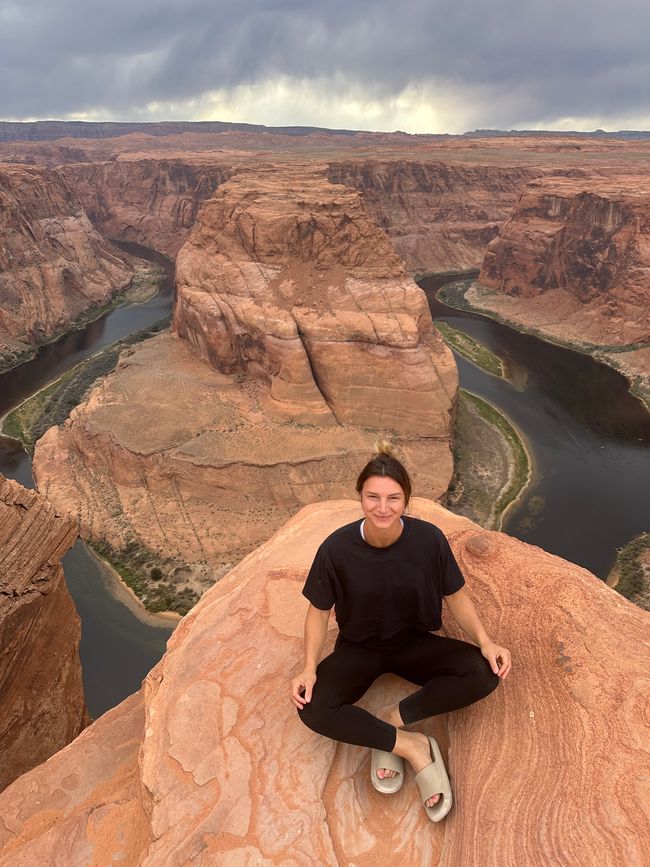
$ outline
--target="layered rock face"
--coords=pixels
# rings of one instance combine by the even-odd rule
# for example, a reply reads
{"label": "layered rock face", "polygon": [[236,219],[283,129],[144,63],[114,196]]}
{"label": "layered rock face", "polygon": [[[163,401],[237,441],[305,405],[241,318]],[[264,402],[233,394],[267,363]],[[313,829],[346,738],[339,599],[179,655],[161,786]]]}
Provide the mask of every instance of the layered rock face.
{"label": "layered rock face", "polygon": [[269,384],[271,397],[265,408],[272,417],[316,424],[354,424],[429,437],[449,437],[450,411],[456,387],[456,370],[432,323],[425,296],[406,275],[385,234],[375,227],[362,208],[357,193],[329,183],[318,169],[273,169],[239,173],[217,191],[177,259],[177,300],[174,313],[174,329],[217,369],[228,374],[247,371]]}
{"label": "layered rock face", "polygon": [[174,325],[179,337],[163,334],[124,354],[118,367],[60,427],[51,429],[37,444],[33,468],[40,488],[61,509],[78,515],[82,534],[122,548],[133,542],[189,568],[197,593],[258,544],[301,506],[319,499],[352,495],[356,476],[372,451],[377,434],[392,433],[401,446],[421,492],[437,498],[446,490],[452,473],[451,426],[458,377],[451,353],[434,330],[423,292],[407,277],[387,238],[362,211],[357,192],[329,184],[321,170],[297,168],[244,171],[220,187],[204,208],[178,258]]}
{"label": "layered rock face", "polygon": [[[142,691],[102,717],[46,765],[29,772],[0,796],[2,865],[41,863],[154,865],[219,864],[373,865],[385,859],[386,852],[406,864],[530,867],[559,863],[580,867],[601,863],[621,867],[643,863],[650,821],[647,782],[650,769],[648,720],[643,711],[650,685],[646,663],[650,616],[627,602],[585,570],[504,535],[486,531],[430,502],[416,499],[414,514],[437,523],[447,534],[490,635],[513,650],[514,668],[507,681],[480,704],[421,724],[442,743],[456,802],[446,820],[434,826],[422,810],[410,770],[402,790],[389,799],[373,790],[369,777],[369,750],[332,742],[311,732],[299,721],[289,698],[289,679],[301,666],[303,618],[307,604],[299,592],[317,546],[330,531],[356,518],[355,503],[339,502],[309,506],[209,591],[173,633],[166,655],[148,677]],[[411,692],[414,686],[388,675],[375,684],[361,702],[371,710]],[[445,618],[446,633],[460,636],[452,621]],[[606,664],[616,646],[615,672]]]}
{"label": "layered rock face", "polygon": [[174,259],[195,219],[199,207],[230,174],[229,164],[203,160],[141,158],[135,157],[99,163],[84,163],[63,166],[61,171],[78,195],[91,220],[106,237],[139,243]]}
{"label": "layered rock face", "polygon": [[59,516],[42,496],[0,476],[0,688],[2,696],[0,707],[0,790],[31,768],[44,761],[75,738],[87,722],[78,651],[80,623],[66,586],[60,560],[77,538],[73,520]]}
{"label": "layered rock face", "polygon": [[487,250],[479,278],[480,285],[509,297],[497,296],[481,300],[482,304],[561,338],[606,345],[644,344],[650,340],[650,182],[646,176],[627,175],[611,179],[596,177],[582,179],[548,178],[535,181],[527,186],[512,215]]}
{"label": "layered rock face", "polygon": [[540,173],[540,169],[511,165],[466,165],[434,160],[371,159],[330,163],[328,174],[331,181],[348,185],[361,193],[366,209],[387,233],[394,248],[406,263],[410,272],[419,274],[480,268],[486,245],[496,236],[499,226],[509,215],[525,184]]}
{"label": "layered rock face", "polygon": [[95,230],[71,189],[57,172],[33,167],[0,165],[0,232],[3,238],[0,253],[0,355],[21,350],[68,327],[82,312],[105,303],[116,290],[123,289],[132,277],[132,267]]}

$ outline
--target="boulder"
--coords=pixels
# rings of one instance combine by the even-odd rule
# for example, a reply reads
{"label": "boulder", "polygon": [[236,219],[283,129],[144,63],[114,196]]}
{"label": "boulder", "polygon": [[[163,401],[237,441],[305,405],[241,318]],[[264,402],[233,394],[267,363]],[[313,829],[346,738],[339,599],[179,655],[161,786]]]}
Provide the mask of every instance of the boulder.
{"label": "boulder", "polygon": [[[648,718],[644,713],[650,682],[646,663],[650,618],[585,570],[500,533],[486,531],[427,500],[414,499],[412,513],[438,524],[446,532],[488,632],[513,651],[514,665],[509,679],[481,703],[422,724],[439,738],[451,776],[456,804],[443,823],[432,825],[420,805],[410,771],[402,790],[390,799],[376,792],[369,779],[369,750],[332,742],[303,727],[289,698],[289,680],[302,664],[302,626],[307,603],[299,592],[317,546],[328,533],[358,516],[358,505],[344,500],[307,506],[208,592],[175,630],[165,656],[147,678],[142,691],[99,719],[70,746],[17,781],[0,796],[2,866],[40,863],[145,865],[220,864],[371,865],[389,858],[408,864],[519,867],[560,863],[580,867],[601,863],[621,867],[643,863],[650,825]],[[384,676],[362,700],[371,709],[414,688],[392,676]],[[445,632],[459,638],[459,629],[445,616]]]}

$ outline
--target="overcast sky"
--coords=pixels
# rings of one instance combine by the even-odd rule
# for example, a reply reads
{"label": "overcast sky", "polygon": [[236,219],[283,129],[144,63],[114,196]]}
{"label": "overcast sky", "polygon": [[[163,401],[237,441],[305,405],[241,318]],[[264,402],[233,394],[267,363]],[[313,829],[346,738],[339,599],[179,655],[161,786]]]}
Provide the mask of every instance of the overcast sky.
{"label": "overcast sky", "polygon": [[361,129],[459,133],[476,128],[616,129],[650,129],[650,2],[644,0],[296,0],[21,0],[0,0],[0,119],[165,120],[220,120],[282,125],[294,124]]}

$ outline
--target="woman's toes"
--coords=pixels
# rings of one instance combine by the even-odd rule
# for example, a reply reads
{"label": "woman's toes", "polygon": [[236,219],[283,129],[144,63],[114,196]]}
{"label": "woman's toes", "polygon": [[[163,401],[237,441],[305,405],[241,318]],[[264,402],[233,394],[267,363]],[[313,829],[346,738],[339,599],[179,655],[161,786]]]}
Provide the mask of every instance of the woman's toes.
{"label": "woman's toes", "polygon": [[433,807],[439,801],[440,797],[440,795],[435,795],[428,799],[427,798],[426,805],[428,807]]}
{"label": "woman's toes", "polygon": [[386,779],[391,778],[397,775],[397,772],[389,769],[379,768],[377,771],[378,778],[382,779]]}

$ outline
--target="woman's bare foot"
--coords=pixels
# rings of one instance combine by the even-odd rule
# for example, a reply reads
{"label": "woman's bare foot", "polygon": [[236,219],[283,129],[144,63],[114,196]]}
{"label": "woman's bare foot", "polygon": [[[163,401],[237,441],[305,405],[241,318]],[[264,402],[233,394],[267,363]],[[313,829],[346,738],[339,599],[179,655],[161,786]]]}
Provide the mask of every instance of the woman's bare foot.
{"label": "woman's bare foot", "polygon": [[[399,712],[399,706],[395,704],[391,704],[383,707],[377,715],[377,717],[399,729],[405,725]],[[398,772],[390,769],[382,768],[378,768],[376,773],[379,779],[388,779],[397,776]]]}
{"label": "woman's bare foot", "polygon": [[[413,769],[416,774],[432,762],[431,750],[428,738],[424,733],[416,732],[406,732],[398,729],[397,736],[397,740],[393,752],[399,755],[410,763]],[[431,797],[426,800],[425,805],[432,808],[439,800],[442,793],[432,793]]]}

